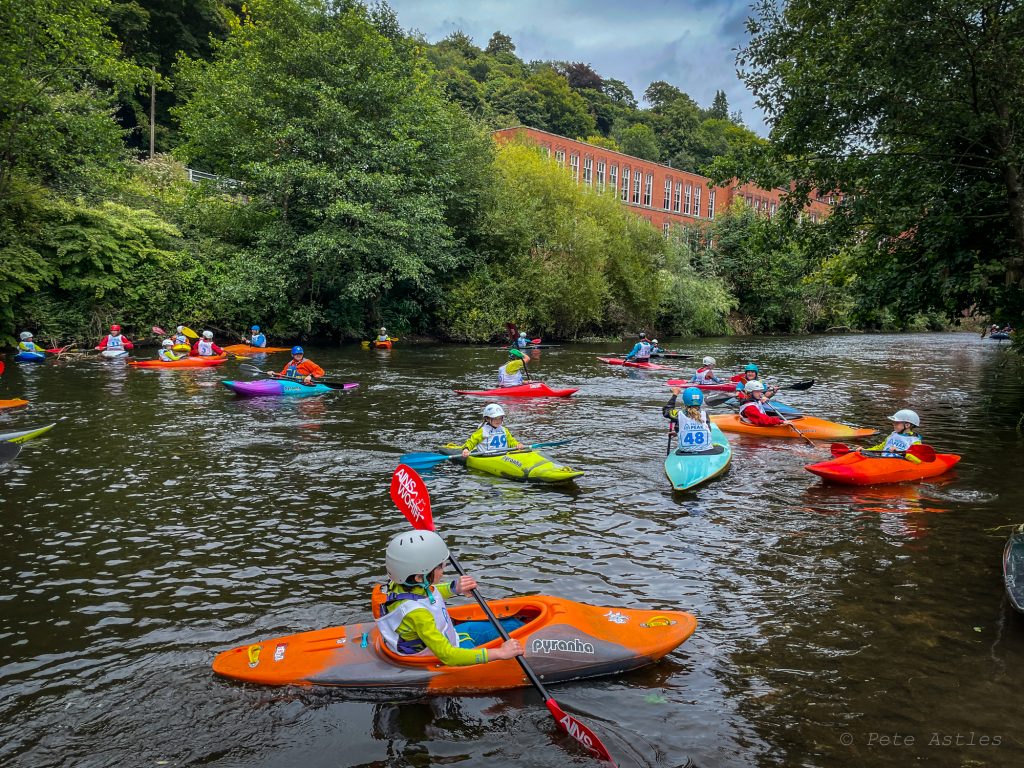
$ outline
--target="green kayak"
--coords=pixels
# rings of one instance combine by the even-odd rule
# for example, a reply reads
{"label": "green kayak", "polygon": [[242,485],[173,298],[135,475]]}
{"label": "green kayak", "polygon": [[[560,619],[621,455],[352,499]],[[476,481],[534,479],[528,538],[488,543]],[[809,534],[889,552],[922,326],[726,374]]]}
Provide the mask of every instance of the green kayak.
{"label": "green kayak", "polygon": [[[558,465],[548,458],[535,451],[511,451],[497,456],[470,456],[466,459],[457,458],[453,460],[466,465],[470,469],[477,470],[500,477],[516,480],[551,484],[569,482],[585,473],[563,465]],[[449,444],[440,452],[452,455],[461,452],[461,446]]]}
{"label": "green kayak", "polygon": [[696,453],[686,453],[673,449],[665,459],[665,472],[672,484],[674,490],[681,491],[692,488],[723,473],[727,468],[731,459],[731,450],[728,439],[719,427],[712,422],[711,429],[713,447],[707,451]]}
{"label": "green kayak", "polygon": [[57,423],[54,423],[41,427],[23,431],[0,434],[0,442],[13,443],[24,443],[44,434],[54,427]]}

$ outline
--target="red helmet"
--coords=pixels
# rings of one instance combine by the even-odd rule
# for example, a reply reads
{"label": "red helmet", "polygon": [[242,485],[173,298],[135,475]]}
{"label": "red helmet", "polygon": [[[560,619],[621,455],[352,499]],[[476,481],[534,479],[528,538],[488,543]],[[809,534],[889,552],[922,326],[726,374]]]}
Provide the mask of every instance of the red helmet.
{"label": "red helmet", "polygon": [[121,326],[117,324],[113,324],[110,328],[110,332],[117,333],[121,331]]}

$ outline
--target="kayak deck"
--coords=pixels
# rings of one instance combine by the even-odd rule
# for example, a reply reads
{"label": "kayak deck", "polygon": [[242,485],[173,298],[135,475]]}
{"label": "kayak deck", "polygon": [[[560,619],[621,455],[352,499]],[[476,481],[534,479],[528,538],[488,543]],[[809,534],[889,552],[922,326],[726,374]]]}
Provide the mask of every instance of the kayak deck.
{"label": "kayak deck", "polygon": [[713,448],[709,452],[699,453],[686,453],[673,449],[664,460],[665,472],[675,491],[685,491],[719,476],[725,472],[731,461],[732,452],[728,439],[718,426],[712,423],[711,428]]}
{"label": "kayak deck", "polygon": [[597,359],[610,365],[613,365],[651,370],[678,370],[670,367],[648,362],[627,361],[623,359],[599,357]]}
{"label": "kayak deck", "polygon": [[810,439],[827,440],[837,438],[849,439],[869,436],[877,434],[877,430],[854,427],[810,416],[803,416],[790,420],[792,427],[786,424],[765,427],[753,425],[741,420],[738,414],[717,414],[711,416],[711,420],[726,432],[790,439],[801,439],[801,434]]}
{"label": "kayak deck", "polygon": [[41,436],[54,427],[57,423],[52,423],[42,427],[10,433],[0,434],[0,442],[13,443],[20,444]]}
{"label": "kayak deck", "polygon": [[30,401],[24,399],[16,398],[14,399],[8,399],[0,400],[0,410],[13,409],[28,406]]}
{"label": "kayak deck", "polygon": [[214,366],[225,363],[228,359],[228,355],[221,355],[219,356],[210,356],[206,357],[192,356],[173,361],[165,361],[157,359],[133,361],[128,362],[128,365],[137,368],[156,368],[163,369],[168,368],[172,369],[179,368],[202,368]]}
{"label": "kayak deck", "polygon": [[962,458],[958,455],[950,454],[935,454],[935,461],[916,463],[906,459],[895,457],[878,457],[865,455],[858,451],[851,451],[850,453],[825,461],[804,466],[806,470],[829,482],[850,485],[868,485],[894,483],[917,480],[940,475],[948,471]]}
{"label": "kayak deck", "polygon": [[455,390],[456,394],[464,395],[494,397],[567,397],[577,392],[579,388],[571,388],[553,389],[542,382],[530,382],[520,385],[479,391],[471,390]]}
{"label": "kayak deck", "polygon": [[[460,457],[452,459],[472,470],[477,470],[503,478],[521,481],[552,484],[568,482],[582,476],[584,472],[562,465],[555,464],[552,460],[536,451],[516,451],[494,456],[482,456],[470,454],[466,460]],[[461,453],[461,446],[454,444],[448,444],[439,452],[451,455]]]}
{"label": "kayak deck", "polygon": [[[442,666],[434,655],[400,656],[385,646],[374,622],[370,621],[270,639],[219,653],[212,664],[215,673],[232,679],[270,685],[325,685],[358,688],[400,688],[442,693],[486,691],[525,687],[530,684],[515,659],[493,661],[483,665],[456,667]],[[697,625],[694,615],[680,611],[661,611],[592,606],[560,598],[542,595],[489,601],[489,606],[498,618],[517,617],[526,622],[509,634],[523,643],[526,659],[546,684],[626,672],[655,662],[689,639]],[[474,603],[448,606],[453,621],[487,621],[481,608]],[[502,645],[499,637],[481,647],[494,648]]]}
{"label": "kayak deck", "polygon": [[[272,397],[276,396],[291,397],[305,397],[325,394],[334,390],[330,387],[320,384],[305,385],[300,382],[280,379],[261,379],[263,380],[247,381],[224,380],[220,382],[227,388],[241,397]],[[354,388],[359,385],[354,383],[343,386],[346,390]]]}

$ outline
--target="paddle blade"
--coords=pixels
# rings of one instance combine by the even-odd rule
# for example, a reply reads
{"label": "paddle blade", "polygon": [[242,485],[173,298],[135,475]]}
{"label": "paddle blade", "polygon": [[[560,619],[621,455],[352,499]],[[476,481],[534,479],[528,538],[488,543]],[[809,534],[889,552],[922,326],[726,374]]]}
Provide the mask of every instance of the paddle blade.
{"label": "paddle blade", "polygon": [[783,386],[780,389],[804,391],[810,389],[815,382],[815,379],[810,379]]}
{"label": "paddle blade", "polygon": [[429,452],[418,452],[402,455],[400,458],[400,463],[408,466],[418,471],[423,470],[429,470],[441,462],[454,458],[452,455]]}
{"label": "paddle blade", "polygon": [[5,365],[3,361],[0,361],[0,375],[2,375],[5,369]]}
{"label": "paddle blade", "polygon": [[164,336],[168,335],[165,330],[158,326],[152,326],[151,331],[155,334]]}
{"label": "paddle blade", "polygon": [[545,702],[547,707],[561,728],[594,755],[614,766],[614,761],[607,749],[593,731],[578,719],[562,710],[553,698],[548,698]]}
{"label": "paddle blade", "polygon": [[420,530],[434,530],[430,506],[429,494],[424,482],[414,469],[404,464],[399,464],[393,474],[390,490],[392,500],[414,528]]}
{"label": "paddle blade", "polygon": [[840,457],[850,453],[852,449],[847,445],[839,443],[832,443],[830,447],[831,455],[834,457]]}
{"label": "paddle blade", "polygon": [[936,461],[936,452],[932,447],[924,444],[914,444],[908,449],[907,454],[916,458],[925,463],[930,463]]}
{"label": "paddle blade", "polygon": [[246,363],[239,364],[239,369],[252,373],[266,374],[267,372],[254,365]]}
{"label": "paddle blade", "polygon": [[188,327],[183,327],[182,332],[185,336],[191,339],[198,339],[199,335],[195,331]]}
{"label": "paddle blade", "polygon": [[542,342],[543,341],[539,338],[538,338],[530,341],[531,344],[541,344]]}

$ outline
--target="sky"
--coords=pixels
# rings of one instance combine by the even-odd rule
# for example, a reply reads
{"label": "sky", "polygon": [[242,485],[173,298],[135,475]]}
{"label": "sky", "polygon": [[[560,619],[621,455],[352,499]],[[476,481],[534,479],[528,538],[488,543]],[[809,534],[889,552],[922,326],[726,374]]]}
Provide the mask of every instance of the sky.
{"label": "sky", "polygon": [[386,0],[398,15],[400,25],[408,31],[419,31],[431,44],[460,29],[483,49],[496,29],[511,37],[519,57],[524,61],[545,60],[581,61],[590,64],[601,76],[625,81],[642,104],[642,93],[652,81],[664,80],[691,96],[702,107],[710,106],[717,89],[725,91],[731,112],[740,110],[745,124],[760,135],[768,135],[761,113],[736,73],[735,50],[747,42],[745,22],[751,12],[749,0],[452,0]]}

